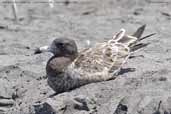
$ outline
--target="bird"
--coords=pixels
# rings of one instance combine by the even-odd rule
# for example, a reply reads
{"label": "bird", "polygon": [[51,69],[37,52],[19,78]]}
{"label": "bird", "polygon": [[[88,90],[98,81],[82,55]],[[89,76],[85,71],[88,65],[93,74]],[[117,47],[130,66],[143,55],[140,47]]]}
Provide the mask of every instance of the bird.
{"label": "bird", "polygon": [[137,29],[135,33],[131,35],[127,35],[125,29],[120,29],[120,31],[113,36],[110,40],[95,44],[95,46],[84,49],[82,51],[78,52],[77,46],[75,41],[71,39],[64,37],[57,38],[53,40],[50,46],[46,46],[40,47],[35,50],[34,54],[39,54],[45,52],[50,52],[54,55],[48,60],[46,67],[47,82],[50,87],[57,93],[55,94],[66,92],[82,86],[87,84],[111,80],[116,78],[118,73],[129,58],[131,54],[144,47],[148,45],[150,43],[141,43],[142,40],[155,34],[151,34],[144,37],[141,37],[145,29],[146,25],[143,25]]}

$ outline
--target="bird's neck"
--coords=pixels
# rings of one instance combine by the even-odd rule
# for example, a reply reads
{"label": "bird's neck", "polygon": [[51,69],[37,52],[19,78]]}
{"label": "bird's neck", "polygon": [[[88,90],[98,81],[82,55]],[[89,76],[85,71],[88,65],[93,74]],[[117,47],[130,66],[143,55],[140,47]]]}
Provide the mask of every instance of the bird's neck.
{"label": "bird's neck", "polygon": [[52,76],[56,76],[58,74],[64,73],[66,68],[72,63],[75,58],[69,57],[59,57],[53,56],[47,63],[46,69],[47,75]]}

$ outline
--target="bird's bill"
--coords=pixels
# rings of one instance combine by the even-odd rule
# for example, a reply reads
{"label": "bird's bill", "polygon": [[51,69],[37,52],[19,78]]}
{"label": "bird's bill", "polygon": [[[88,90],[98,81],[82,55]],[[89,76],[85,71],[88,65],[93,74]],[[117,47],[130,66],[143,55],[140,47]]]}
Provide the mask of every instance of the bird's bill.
{"label": "bird's bill", "polygon": [[35,54],[39,54],[45,52],[51,52],[51,50],[50,46],[43,46],[38,48],[37,48],[34,53]]}

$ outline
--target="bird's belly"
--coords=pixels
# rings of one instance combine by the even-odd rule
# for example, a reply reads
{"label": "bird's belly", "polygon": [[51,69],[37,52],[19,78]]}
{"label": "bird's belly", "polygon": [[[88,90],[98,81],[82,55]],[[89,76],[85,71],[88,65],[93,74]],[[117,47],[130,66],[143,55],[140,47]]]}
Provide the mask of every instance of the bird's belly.
{"label": "bird's belly", "polygon": [[69,69],[65,70],[65,72],[57,75],[58,76],[48,76],[48,84],[56,93],[60,93],[63,92],[68,91],[81,86],[86,84],[86,81],[83,81],[81,77],[80,79],[80,74],[76,71],[74,70]]}

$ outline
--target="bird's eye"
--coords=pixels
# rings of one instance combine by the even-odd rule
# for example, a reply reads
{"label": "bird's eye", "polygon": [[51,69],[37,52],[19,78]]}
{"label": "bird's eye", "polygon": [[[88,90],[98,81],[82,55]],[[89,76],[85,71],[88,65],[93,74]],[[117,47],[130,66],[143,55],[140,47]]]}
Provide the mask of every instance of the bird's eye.
{"label": "bird's eye", "polygon": [[58,43],[59,48],[60,47],[63,47],[65,45],[62,43]]}

